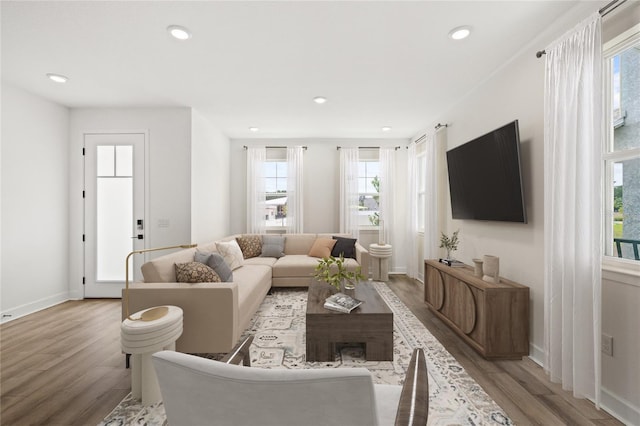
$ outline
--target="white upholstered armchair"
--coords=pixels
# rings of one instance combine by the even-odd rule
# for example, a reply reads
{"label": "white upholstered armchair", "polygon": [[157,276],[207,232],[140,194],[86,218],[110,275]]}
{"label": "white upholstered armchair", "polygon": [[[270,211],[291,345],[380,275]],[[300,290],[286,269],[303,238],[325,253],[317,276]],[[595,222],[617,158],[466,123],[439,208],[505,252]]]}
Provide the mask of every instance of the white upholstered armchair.
{"label": "white upholstered armchair", "polygon": [[220,362],[171,351],[159,352],[153,355],[153,361],[158,377],[169,426],[200,425],[333,425],[347,426],[354,425],[426,425],[428,409],[428,384],[426,364],[423,351],[419,349],[414,350],[404,386],[374,384],[370,373],[363,368],[293,370],[249,368],[249,347],[253,336],[238,346]]}

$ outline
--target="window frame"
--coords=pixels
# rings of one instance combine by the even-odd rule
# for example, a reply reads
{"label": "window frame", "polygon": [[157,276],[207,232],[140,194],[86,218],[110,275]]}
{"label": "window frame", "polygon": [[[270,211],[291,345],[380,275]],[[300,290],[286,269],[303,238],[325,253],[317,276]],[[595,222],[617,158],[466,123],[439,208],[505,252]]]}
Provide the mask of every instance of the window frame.
{"label": "window frame", "polygon": [[[364,176],[361,176],[358,172],[358,197],[365,196],[379,196],[379,192],[360,192],[359,187],[360,189],[359,181],[364,177],[366,180],[367,176],[366,171]],[[379,154],[380,153],[376,152],[375,158],[359,158],[357,163],[377,163],[379,169],[380,163]],[[378,230],[380,225],[373,225],[370,223],[361,225],[360,223],[357,227],[361,230]],[[380,172],[373,177],[377,177],[380,179]],[[379,201],[377,206],[379,207]],[[379,213],[379,208],[377,210]]]}
{"label": "window frame", "polygon": [[[602,221],[602,242],[603,246],[602,259],[602,269],[609,274],[627,274],[640,277],[640,261],[616,257],[613,239],[613,219],[614,206],[613,165],[617,162],[632,159],[640,158],[640,148],[633,148],[620,151],[614,151],[614,125],[620,126],[625,122],[614,116],[613,94],[614,95],[612,61],[614,57],[626,50],[640,44],[640,23],[603,44],[603,81],[604,123],[605,127],[601,158],[603,194],[602,209],[603,214]],[[621,100],[620,111],[625,111]],[[633,285],[640,286],[640,282]]]}
{"label": "window frame", "polygon": [[[267,191],[267,179],[285,179],[285,183],[288,178],[288,174],[284,177],[278,177],[276,172],[276,176],[267,176],[266,169],[266,163],[283,163],[286,169],[288,166],[286,154],[286,149],[276,148],[267,148],[267,155],[263,177],[265,185],[265,202],[268,201],[268,197],[275,194],[288,196],[288,192],[281,193],[275,192],[275,193]],[[265,231],[273,231],[280,232],[286,230],[289,224],[271,225],[265,224]],[[276,186],[276,192],[277,190],[277,184]]]}

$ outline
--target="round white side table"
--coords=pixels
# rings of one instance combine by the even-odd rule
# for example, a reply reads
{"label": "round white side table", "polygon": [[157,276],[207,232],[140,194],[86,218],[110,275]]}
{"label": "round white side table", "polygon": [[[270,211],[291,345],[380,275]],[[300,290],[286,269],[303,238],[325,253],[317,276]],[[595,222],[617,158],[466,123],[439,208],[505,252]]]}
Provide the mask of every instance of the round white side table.
{"label": "round white side table", "polygon": [[[131,377],[132,397],[142,400],[142,405],[149,405],[162,400],[157,378],[151,360],[151,354],[163,350],[175,350],[175,342],[181,336],[183,329],[183,312],[181,308],[174,306],[168,306],[168,313],[163,317],[150,321],[132,321],[126,318],[121,324],[121,346],[124,353],[131,354]],[[144,311],[140,311],[130,316],[137,319]]]}
{"label": "round white side table", "polygon": [[392,246],[388,244],[379,244],[373,243],[369,245],[369,253],[372,259],[372,263],[373,279],[375,280],[388,281],[388,260],[392,255]]}

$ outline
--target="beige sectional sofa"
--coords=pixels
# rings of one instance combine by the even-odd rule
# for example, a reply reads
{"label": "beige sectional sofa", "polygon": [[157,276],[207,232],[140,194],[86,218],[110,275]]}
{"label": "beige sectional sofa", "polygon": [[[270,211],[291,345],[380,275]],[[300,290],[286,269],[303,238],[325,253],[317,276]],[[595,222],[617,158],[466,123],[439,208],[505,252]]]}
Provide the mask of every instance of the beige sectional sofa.
{"label": "beige sectional sofa", "polygon": [[[193,284],[176,281],[175,263],[193,262],[196,251],[214,253],[218,251],[215,242],[201,245],[195,248],[181,250],[153,259],[142,266],[144,281],[131,284],[129,292],[130,313],[155,306],[172,305],[182,307],[184,314],[182,335],[177,342],[177,351],[188,353],[226,353],[236,344],[271,287],[308,287],[319,259],[307,255],[317,238],[348,237],[342,234],[285,234],[284,257],[254,257],[243,260],[243,265],[233,270],[233,282],[206,282]],[[369,264],[369,252],[356,241],[355,248],[355,259],[346,259],[347,269],[353,270],[360,265],[363,275],[368,276]],[[224,243],[243,235],[233,235],[217,241]]]}

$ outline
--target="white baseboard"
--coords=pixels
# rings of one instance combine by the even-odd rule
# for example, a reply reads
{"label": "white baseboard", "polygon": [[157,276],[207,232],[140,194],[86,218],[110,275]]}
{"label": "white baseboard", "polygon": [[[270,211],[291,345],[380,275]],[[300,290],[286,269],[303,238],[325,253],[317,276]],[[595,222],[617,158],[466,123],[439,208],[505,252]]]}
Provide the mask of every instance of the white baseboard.
{"label": "white baseboard", "polygon": [[[611,415],[627,425],[640,425],[640,407],[635,406],[630,402],[621,397],[604,387],[601,387],[601,408]],[[529,358],[539,365],[543,367],[544,351],[539,347],[530,343],[530,353]]]}
{"label": "white baseboard", "polygon": [[21,305],[17,307],[1,312],[0,323],[5,323],[39,311],[64,302],[70,299],[68,292],[64,292]]}
{"label": "white baseboard", "polygon": [[610,414],[627,425],[640,425],[640,407],[635,406],[630,402],[621,397],[620,397],[604,387],[601,387],[601,407]]}

